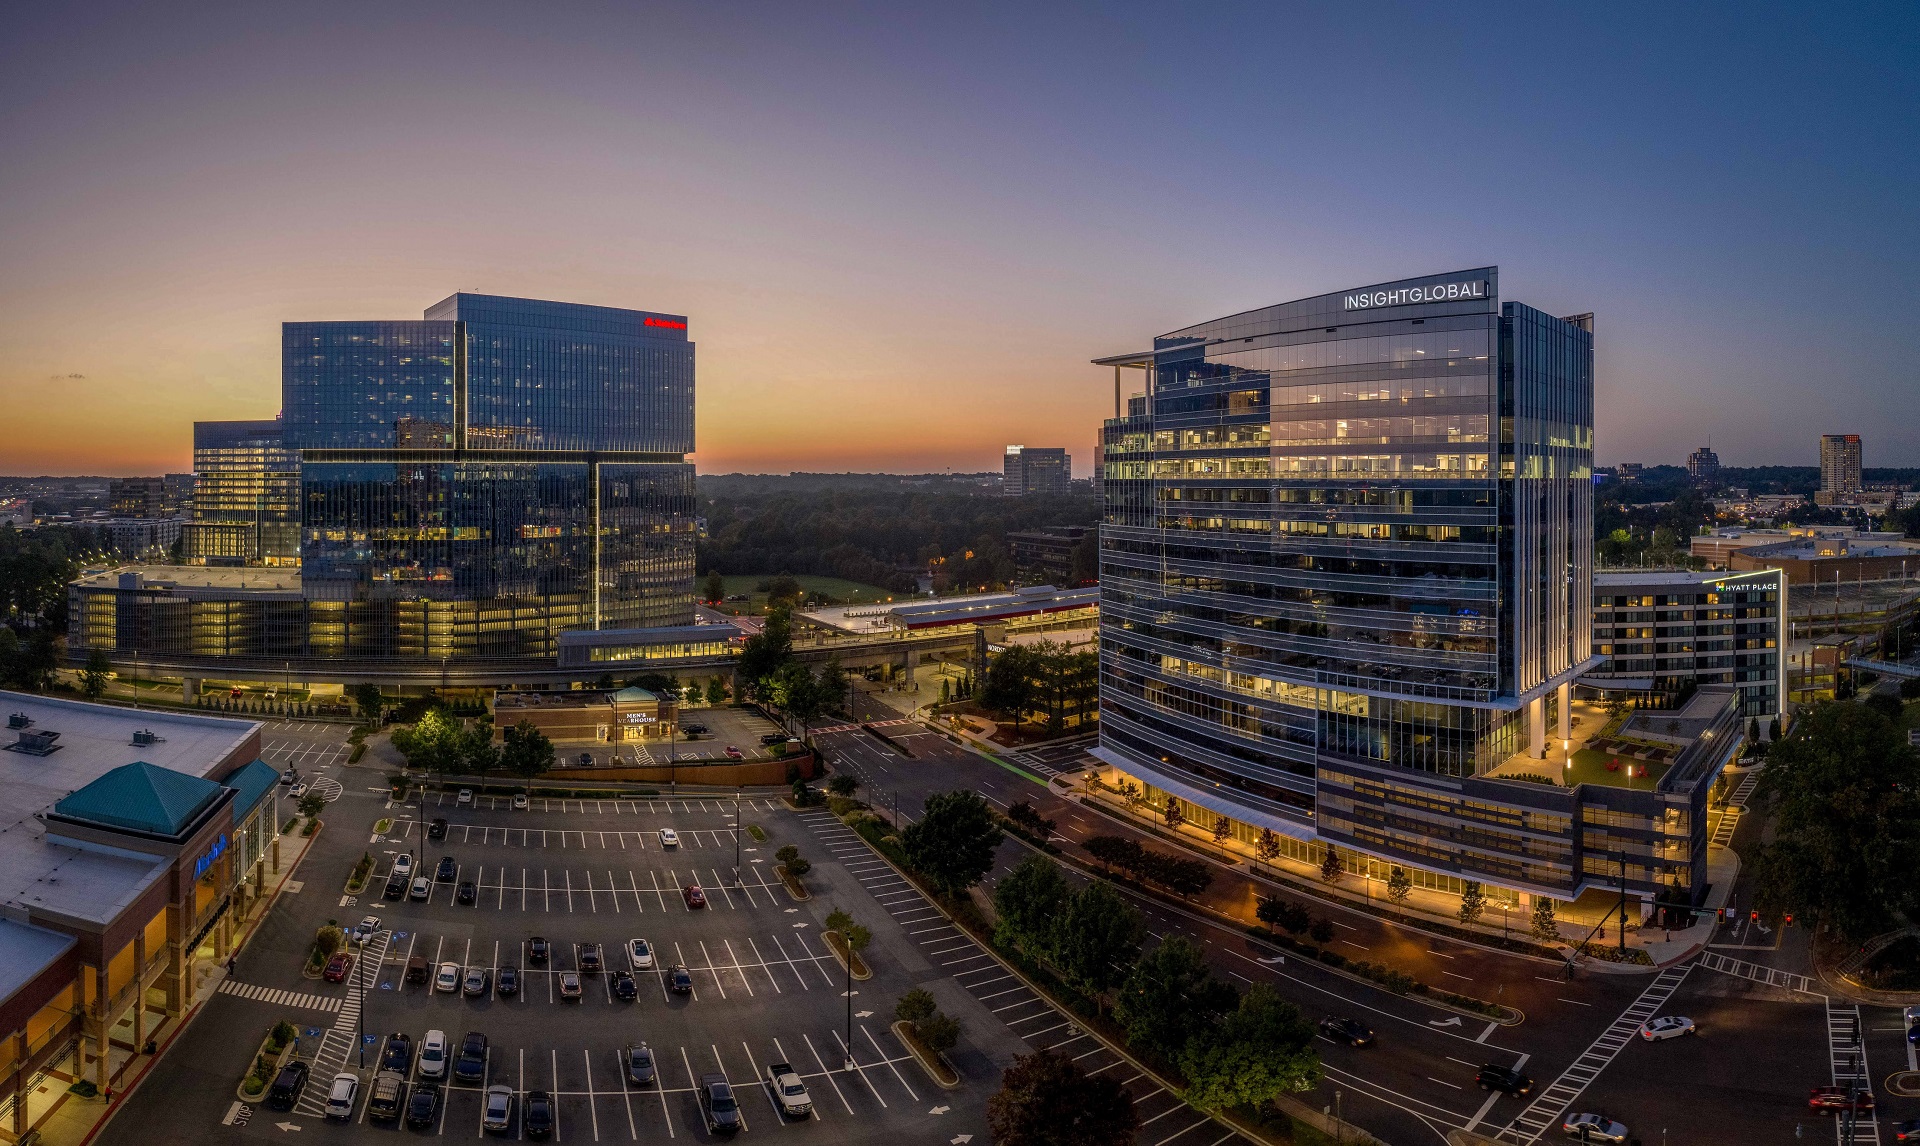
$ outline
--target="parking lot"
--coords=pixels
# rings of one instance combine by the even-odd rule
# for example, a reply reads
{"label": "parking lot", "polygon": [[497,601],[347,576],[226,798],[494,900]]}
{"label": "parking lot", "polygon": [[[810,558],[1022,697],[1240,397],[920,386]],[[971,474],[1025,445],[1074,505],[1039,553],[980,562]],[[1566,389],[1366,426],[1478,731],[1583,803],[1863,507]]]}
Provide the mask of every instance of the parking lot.
{"label": "parking lot", "polygon": [[[984,1104],[1004,1063],[1021,1045],[997,1014],[947,982],[928,984],[963,1027],[962,1045],[949,1056],[966,1081],[958,1092],[937,1088],[890,1030],[894,1004],[909,988],[950,973],[940,952],[928,950],[874,906],[858,881],[798,818],[768,800],[742,800],[741,817],[768,838],[738,837],[738,878],[733,800],[552,800],[546,807],[456,806],[450,797],[423,820],[398,806],[386,831],[366,837],[377,865],[364,893],[328,902],[342,926],[375,915],[380,921],[344,983],[226,985],[226,994],[253,1001],[265,1022],[297,1003],[311,1079],[290,1113],[232,1121],[235,1133],[280,1136],[277,1120],[287,1117],[309,1133],[405,1132],[481,1135],[486,1088],[505,1085],[516,1094],[516,1117],[504,1136],[525,1138],[519,1111],[532,1090],[553,1095],[556,1141],[708,1138],[696,1087],[701,1075],[722,1074],[737,1091],[745,1132],[813,1134],[822,1141],[947,1140],[964,1133],[985,1142]],[[417,1048],[428,1030],[443,1031],[456,1048],[470,1031],[487,1036],[484,1068],[476,1078],[447,1081],[431,1125],[413,1131],[368,1117],[368,1086],[389,1033],[413,1039],[408,1088],[420,1084]],[[833,907],[843,905],[874,930],[871,979],[852,983],[820,934]],[[791,1064],[811,1093],[813,1111],[805,1120],[782,1117],[764,1071],[781,1060]],[[795,901],[769,870],[782,843],[795,843],[814,863],[808,901]],[[381,898],[394,856],[416,852],[418,873],[431,879],[428,899]],[[363,1078],[351,1120],[322,1120],[329,1081],[343,1069]],[[646,1086],[629,1085],[622,1073],[623,1048],[642,1041],[654,1050],[659,1077]],[[638,937],[652,945],[653,967],[634,966],[627,944]],[[582,947],[598,944],[604,970],[582,974]],[[435,989],[439,965],[454,965],[462,988]],[[498,994],[499,971],[519,972],[517,991]],[[635,998],[619,999],[614,984],[625,973],[633,976]],[[446,818],[444,839],[421,839],[434,818]],[[485,973],[482,991],[464,992],[469,969]],[[551,944],[547,960],[536,960],[530,946],[536,935]],[[692,907],[682,889],[699,883],[707,903]],[[452,880],[435,879],[443,855],[455,861]],[[426,968],[426,982],[408,982],[410,959]],[[582,985],[576,1000],[562,994],[563,975]],[[691,981],[676,992],[670,978],[681,967]],[[678,833],[677,847],[662,846],[662,829]],[[473,884],[471,903],[458,901],[462,883]]]}

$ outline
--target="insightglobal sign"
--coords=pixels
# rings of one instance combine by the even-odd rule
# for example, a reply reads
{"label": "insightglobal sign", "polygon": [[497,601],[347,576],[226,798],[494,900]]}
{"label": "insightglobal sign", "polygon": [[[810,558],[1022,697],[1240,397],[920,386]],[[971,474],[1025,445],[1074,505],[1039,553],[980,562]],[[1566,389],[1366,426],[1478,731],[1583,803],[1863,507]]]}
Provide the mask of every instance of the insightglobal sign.
{"label": "insightglobal sign", "polygon": [[1473,280],[1420,287],[1414,287],[1362,292],[1344,295],[1344,310],[1350,311],[1411,304],[1486,298],[1487,281],[1483,280]]}

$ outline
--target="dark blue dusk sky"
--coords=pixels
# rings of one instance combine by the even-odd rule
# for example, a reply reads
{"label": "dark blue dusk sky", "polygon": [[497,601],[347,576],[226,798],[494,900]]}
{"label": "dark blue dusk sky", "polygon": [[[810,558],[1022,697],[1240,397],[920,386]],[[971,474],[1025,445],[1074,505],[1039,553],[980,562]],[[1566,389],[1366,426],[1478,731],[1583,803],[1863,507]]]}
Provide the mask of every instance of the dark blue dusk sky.
{"label": "dark blue dusk sky", "polygon": [[1868,465],[1920,465],[1913,268],[1920,259],[1920,8],[1887,6],[1193,6],[269,4],[15,6],[0,53],[0,394],[34,434],[0,445],[0,472],[136,473],[185,468],[193,418],[272,415],[281,320],[409,316],[459,288],[688,313],[699,349],[701,470],[996,468],[1003,443],[1070,446],[1083,473],[1111,379],[1086,359],[1140,348],[1152,334],[1253,306],[1416,274],[1497,263],[1505,295],[1556,313],[1598,313],[1600,460],[1678,461],[1710,435],[1725,464],[1815,464],[1818,433],[1861,432]]}

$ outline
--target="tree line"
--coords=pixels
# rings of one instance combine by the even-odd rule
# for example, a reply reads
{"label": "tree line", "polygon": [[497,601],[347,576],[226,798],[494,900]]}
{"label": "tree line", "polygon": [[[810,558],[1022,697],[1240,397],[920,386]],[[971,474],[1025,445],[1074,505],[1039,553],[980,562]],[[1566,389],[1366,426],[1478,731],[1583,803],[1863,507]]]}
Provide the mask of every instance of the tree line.
{"label": "tree line", "polygon": [[394,747],[404,755],[409,768],[437,775],[485,776],[498,769],[524,780],[531,780],[551,770],[557,761],[551,740],[525,719],[503,730],[500,744],[495,744],[491,719],[484,717],[465,722],[440,707],[427,710],[412,727],[396,727],[390,737]]}
{"label": "tree line", "polygon": [[1076,649],[1045,639],[1032,645],[1010,645],[991,660],[979,694],[981,705],[1012,718],[1016,724],[1040,717],[1056,732],[1070,719],[1085,719],[1098,708],[1099,663],[1096,651]]}

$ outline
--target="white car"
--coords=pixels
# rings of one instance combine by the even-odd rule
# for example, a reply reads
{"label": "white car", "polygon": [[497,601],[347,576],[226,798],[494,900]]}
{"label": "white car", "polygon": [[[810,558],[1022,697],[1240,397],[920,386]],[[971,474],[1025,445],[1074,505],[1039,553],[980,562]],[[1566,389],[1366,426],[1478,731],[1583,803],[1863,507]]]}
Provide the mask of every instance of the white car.
{"label": "white car", "polygon": [[352,938],[355,943],[366,943],[380,928],[380,918],[370,915],[363,918],[353,930]]}
{"label": "white car", "polygon": [[1582,1138],[1586,1141],[1608,1143],[1624,1143],[1628,1137],[1628,1128],[1624,1125],[1594,1113],[1580,1113],[1568,1117],[1563,1124],[1563,1130],[1569,1137]]}
{"label": "white car", "polygon": [[445,1077],[446,1072],[448,1043],[446,1033],[441,1030],[428,1030],[424,1036],[419,1053],[418,1072],[421,1078],[437,1080]]}
{"label": "white car", "polygon": [[483,1128],[490,1131],[503,1132],[511,1127],[515,1093],[511,1087],[497,1084],[488,1088],[486,1092],[483,1117]]}
{"label": "white car", "polygon": [[435,986],[438,991],[450,993],[457,992],[461,989],[462,977],[462,969],[459,964],[452,962],[443,962],[438,968],[436,977]]}
{"label": "white car", "polygon": [[1696,1025],[1690,1018],[1679,1016],[1662,1016],[1650,1020],[1641,1027],[1640,1034],[1644,1041],[1657,1041],[1697,1033]]}
{"label": "white car", "polygon": [[473,804],[473,794],[472,790],[463,788],[458,791],[456,802],[457,806],[469,806]]}
{"label": "white car", "polygon": [[527,810],[530,805],[528,796],[523,793],[518,793],[513,796],[512,803],[513,810]]}
{"label": "white car", "polygon": [[355,1109],[359,1079],[355,1073],[343,1072],[336,1075],[331,1084],[324,1112],[327,1119],[351,1120]]}
{"label": "white car", "polygon": [[303,797],[307,792],[308,788],[305,783],[296,783],[289,790],[287,794],[289,799],[297,801]]}
{"label": "white car", "polygon": [[394,859],[390,876],[405,879],[411,877],[414,864],[413,856],[409,853],[402,853]]}
{"label": "white car", "polygon": [[628,946],[628,953],[634,969],[644,971],[654,969],[655,963],[653,950],[646,940],[640,938],[630,939]]}
{"label": "white car", "polygon": [[679,838],[676,831],[670,828],[662,828],[659,833],[661,846],[667,849],[678,848]]}
{"label": "white car", "polygon": [[433,887],[433,882],[429,877],[422,875],[414,878],[409,894],[411,900],[420,901],[430,899]]}

